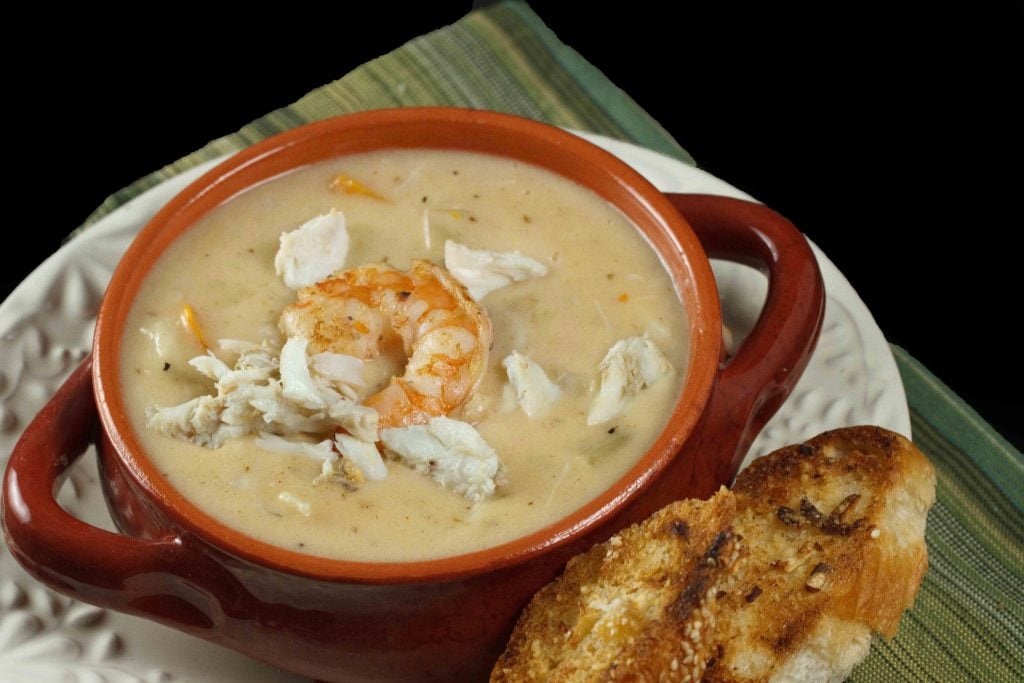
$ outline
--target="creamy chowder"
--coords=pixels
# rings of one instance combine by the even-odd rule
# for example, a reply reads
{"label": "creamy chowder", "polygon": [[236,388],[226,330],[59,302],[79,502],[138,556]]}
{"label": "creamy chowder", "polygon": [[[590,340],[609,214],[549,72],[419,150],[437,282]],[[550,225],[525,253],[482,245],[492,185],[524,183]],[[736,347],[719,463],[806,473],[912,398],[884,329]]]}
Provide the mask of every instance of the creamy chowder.
{"label": "creamy chowder", "polygon": [[[685,313],[671,281],[654,250],[620,212],[593,193],[557,175],[524,163],[464,152],[405,150],[359,154],[308,166],[255,187],[210,212],[168,249],[145,280],[128,319],[121,357],[124,398],[137,438],[166,479],[195,505],[223,523],[260,540],[306,554],[357,561],[413,561],[461,554],[506,542],[557,522],[609,487],[648,449],[666,422],[686,374],[687,347]],[[214,450],[147,429],[147,408],[171,406],[211,392],[211,382],[187,363],[205,351],[199,337],[217,353],[215,340],[228,338],[281,345],[278,317],[297,297],[275,272],[274,262],[281,234],[333,209],[345,215],[350,242],[344,269],[382,261],[404,271],[415,258],[443,264],[445,240],[496,252],[518,251],[546,265],[548,273],[492,291],[481,299],[493,326],[493,344],[483,379],[471,398],[449,417],[473,424],[504,464],[504,476],[493,496],[475,503],[398,462],[386,459],[387,479],[367,482],[355,490],[318,477],[321,464],[308,457],[260,449],[251,436],[232,439]],[[600,363],[615,342],[645,334],[665,355],[674,371],[642,391],[615,418],[591,426],[586,422],[597,391]],[[562,394],[540,414],[529,417],[515,402],[502,361],[515,351],[541,366]],[[401,372],[401,357],[383,374],[378,364],[377,389],[387,384],[390,372]],[[339,175],[352,180],[339,186]]]}

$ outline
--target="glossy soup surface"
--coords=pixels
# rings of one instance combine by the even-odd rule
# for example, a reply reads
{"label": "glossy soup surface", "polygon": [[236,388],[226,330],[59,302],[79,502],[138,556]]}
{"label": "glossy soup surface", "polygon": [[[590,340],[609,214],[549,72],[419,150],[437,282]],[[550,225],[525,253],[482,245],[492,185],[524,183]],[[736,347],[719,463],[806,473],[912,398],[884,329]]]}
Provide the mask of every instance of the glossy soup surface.
{"label": "glossy soup surface", "polygon": [[[146,279],[129,319],[122,352],[124,392],[133,427],[148,453],[173,486],[208,514],[251,536],[303,553],[351,560],[380,561],[420,560],[483,549],[535,531],[569,514],[615,482],[644,453],[662,429],[686,375],[685,311],[659,258],[626,218],[599,197],[560,177],[525,164],[470,153],[410,150],[369,153],[323,162],[269,181],[213,210],[170,248]],[[309,458],[260,450],[248,436],[213,450],[158,434],[146,427],[146,407],[174,405],[213,391],[211,383],[186,363],[204,351],[178,320],[184,304],[191,305],[207,339],[281,340],[276,324],[282,309],[296,299],[273,270],[279,235],[332,208],[345,212],[351,243],[345,268],[384,260],[402,270],[416,257],[443,263],[443,243],[449,238],[475,249],[519,251],[548,265],[549,274],[494,291],[481,300],[493,321],[494,339],[485,377],[473,398],[452,417],[473,423],[506,465],[507,481],[490,500],[474,504],[397,462],[388,461],[388,479],[350,491],[337,483],[315,482],[321,466]],[[641,392],[620,417],[588,428],[586,418],[597,384],[599,363],[616,340],[647,333],[676,369],[672,375]],[[547,414],[531,419],[504,397],[507,376],[500,362],[515,349],[540,364],[565,393]],[[342,173],[360,181],[387,200],[331,190],[331,181]],[[279,498],[283,491],[308,505],[308,515]]]}

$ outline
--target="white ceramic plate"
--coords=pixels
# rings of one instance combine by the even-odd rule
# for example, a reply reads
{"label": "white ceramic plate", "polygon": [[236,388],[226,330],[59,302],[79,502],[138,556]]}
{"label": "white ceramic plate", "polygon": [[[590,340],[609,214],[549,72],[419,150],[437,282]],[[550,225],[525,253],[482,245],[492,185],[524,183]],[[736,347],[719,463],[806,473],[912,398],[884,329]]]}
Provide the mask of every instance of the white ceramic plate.
{"label": "white ceramic plate", "polygon": [[[236,681],[249,683],[295,681],[302,679],[261,665],[243,656],[151,622],[96,608],[53,593],[22,571],[0,541],[0,681],[47,683],[54,681]],[[188,171],[132,200],[62,247],[30,275],[0,307],[0,466],[5,463],[20,432],[88,351],[99,301],[114,267],[136,232],[175,194],[217,162]],[[747,460],[787,444],[799,442],[829,428],[857,424],[876,424],[910,436],[910,422],[904,392],[890,348],[862,301],[834,265],[815,247],[828,295],[825,322],[817,349],[796,389],[756,441]],[[628,162],[664,191],[708,193],[750,199],[747,195],[711,175],[654,152],[595,135],[583,135]],[[726,263],[714,263],[727,324],[742,338],[755,320],[766,293],[766,279],[752,269]],[[74,468],[59,497],[74,515],[103,528],[113,530],[103,502],[93,457],[87,455]]]}

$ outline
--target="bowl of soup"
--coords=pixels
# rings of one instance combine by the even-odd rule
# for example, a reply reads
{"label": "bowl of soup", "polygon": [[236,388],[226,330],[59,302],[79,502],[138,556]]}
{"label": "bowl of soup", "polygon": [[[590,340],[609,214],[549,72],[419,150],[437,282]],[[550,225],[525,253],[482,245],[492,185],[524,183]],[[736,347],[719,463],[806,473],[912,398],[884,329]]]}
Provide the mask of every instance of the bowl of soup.
{"label": "bowl of soup", "polygon": [[[178,195],[141,231],[115,272],[99,314],[92,357],[76,371],[28,430],[12,456],[4,484],[4,527],[13,555],[42,581],[76,598],[156,620],[294,672],[325,680],[471,680],[485,676],[523,604],[575,554],[675,499],[708,493],[730,481],[747,446],[798,378],[819,332],[823,299],[820,277],[807,243],[785,219],[758,205],[716,197],[664,196],[622,162],[566,131],[494,112],[427,108],[366,112],[315,123],[266,140],[230,158]],[[723,352],[721,314],[708,254],[762,266],[772,282],[762,319],[735,356]],[[70,463],[90,443],[97,442],[104,490],[121,535],[101,531],[69,517],[53,500],[54,487]]]}

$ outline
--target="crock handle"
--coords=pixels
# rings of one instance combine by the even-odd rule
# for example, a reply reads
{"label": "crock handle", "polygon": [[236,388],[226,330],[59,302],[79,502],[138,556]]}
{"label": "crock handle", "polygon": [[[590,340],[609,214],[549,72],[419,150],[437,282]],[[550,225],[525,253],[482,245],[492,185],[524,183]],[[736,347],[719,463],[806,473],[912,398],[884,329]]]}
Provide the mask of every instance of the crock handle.
{"label": "crock handle", "polygon": [[688,495],[708,496],[720,486],[731,482],[755,437],[787,397],[804,370],[818,338],[824,314],[825,294],[818,263],[806,239],[788,219],[762,205],[721,196],[690,194],[667,194],[668,199],[689,223],[710,257],[754,266],[769,276],[767,299],[756,324],[735,355],[723,361],[720,374],[701,421],[685,445],[679,457],[693,465]]}
{"label": "crock handle", "polygon": [[186,630],[208,628],[219,601],[210,596],[224,589],[225,571],[172,535],[154,539],[142,539],[111,533],[89,525],[68,514],[56,501],[56,494],[69,469],[95,439],[99,423],[92,387],[92,361],[90,356],[76,369],[27,428],[11,455],[3,484],[3,530],[11,553],[33,576],[57,591],[86,602],[154,619]]}

